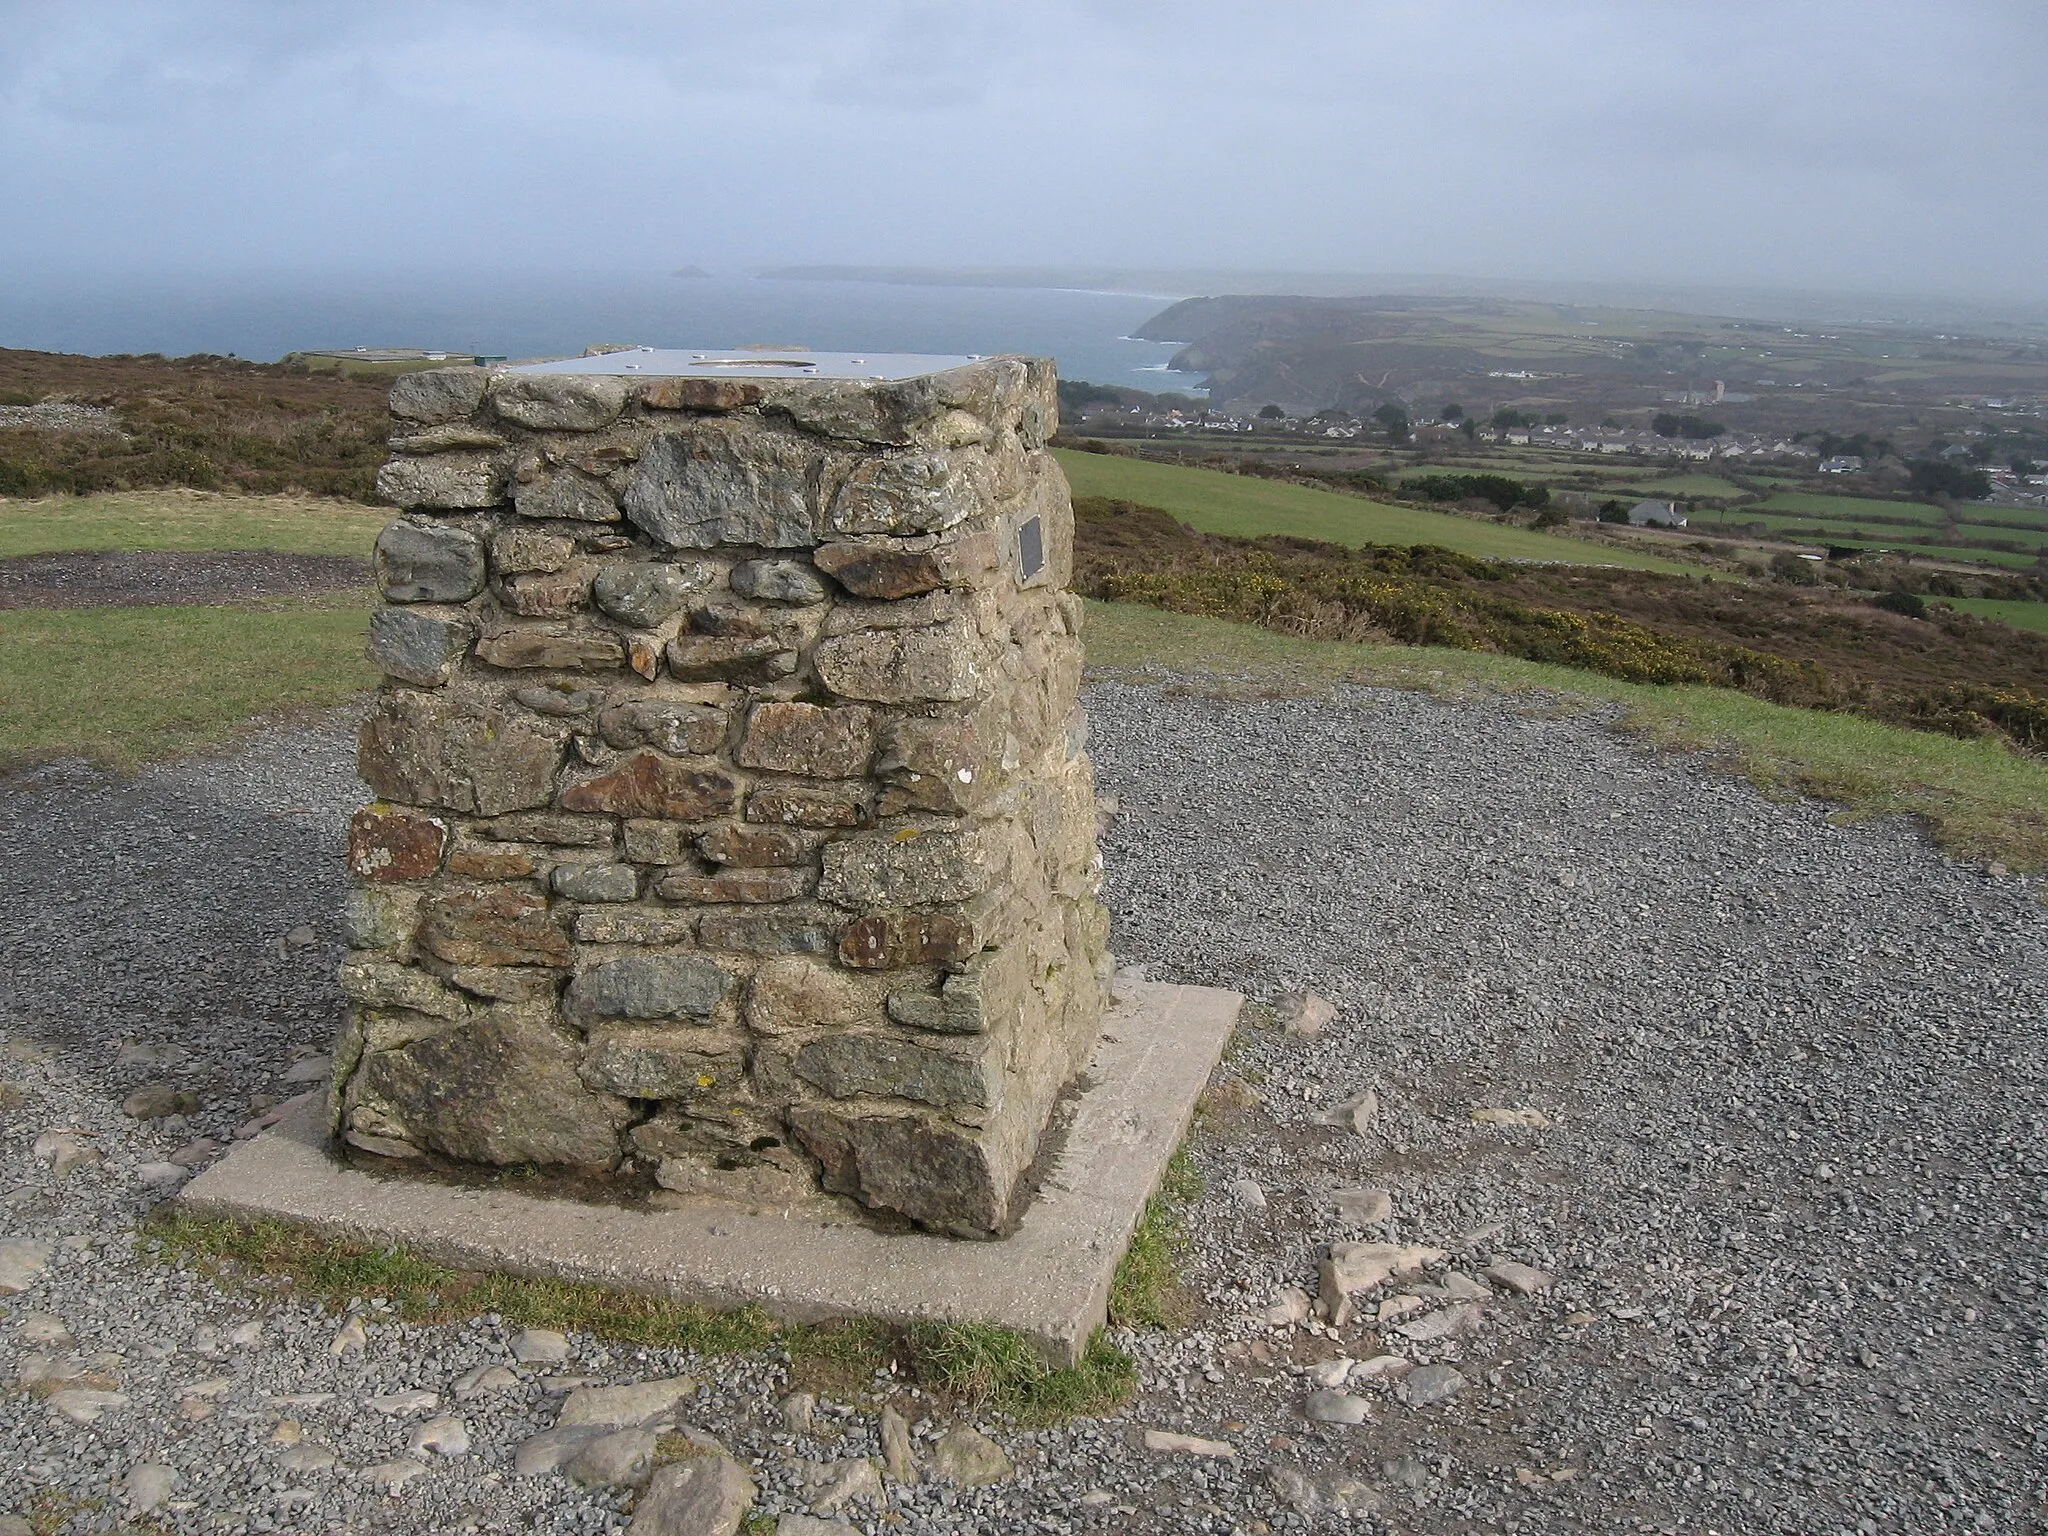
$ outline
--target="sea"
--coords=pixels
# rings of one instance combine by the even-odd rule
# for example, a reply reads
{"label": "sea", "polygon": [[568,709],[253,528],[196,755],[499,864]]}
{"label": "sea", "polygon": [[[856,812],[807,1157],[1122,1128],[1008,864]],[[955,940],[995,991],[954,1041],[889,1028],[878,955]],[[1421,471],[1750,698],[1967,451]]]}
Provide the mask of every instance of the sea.
{"label": "sea", "polygon": [[267,362],[298,350],[365,347],[410,347],[522,359],[579,355],[590,344],[725,348],[754,344],[815,349],[1052,356],[1062,378],[1155,391],[1200,392],[1203,377],[1169,368],[1178,343],[1133,340],[1129,334],[1181,295],[1022,287],[982,287],[653,273],[578,274],[445,272],[428,275],[290,276],[15,274],[0,282],[0,347],[92,354],[220,354]]}

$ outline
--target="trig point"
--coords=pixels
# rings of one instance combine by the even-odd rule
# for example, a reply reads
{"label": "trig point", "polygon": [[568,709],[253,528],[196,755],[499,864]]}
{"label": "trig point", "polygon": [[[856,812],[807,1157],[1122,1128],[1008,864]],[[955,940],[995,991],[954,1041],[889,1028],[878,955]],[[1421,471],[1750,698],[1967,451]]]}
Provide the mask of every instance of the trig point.
{"label": "trig point", "polygon": [[[1236,1012],[1233,996],[1144,988],[1103,1035],[1110,976],[1081,683],[1081,604],[1068,590],[1073,514],[1046,440],[1057,420],[1052,365],[1031,359],[637,349],[524,367],[416,372],[393,387],[394,451],[378,486],[402,510],[378,541],[371,655],[386,676],[360,738],[359,766],[372,797],[350,823],[349,1002],[317,1168],[317,1127],[286,1134],[305,1178],[406,1183],[409,1192],[299,1219],[376,1228],[375,1209],[478,1199],[546,1206],[612,1255],[580,1264],[521,1251],[516,1216],[483,1259],[738,1301],[762,1297],[706,1277],[704,1256],[663,1250],[643,1275],[617,1257],[660,1231],[614,1241],[585,1228],[591,1219],[660,1224],[685,1235],[692,1203],[928,1250],[960,1237],[1054,1244],[1062,1159],[1094,1159],[1116,1207],[1076,1237],[1115,1258]],[[444,1174],[517,1165],[573,1171],[639,1194],[601,1206],[451,1186]],[[799,1310],[981,1315],[986,1307],[817,1296]],[[211,1189],[259,1144],[193,1185],[188,1200],[255,1210],[260,1191]],[[791,1285],[769,1276],[753,1289],[787,1298]]]}

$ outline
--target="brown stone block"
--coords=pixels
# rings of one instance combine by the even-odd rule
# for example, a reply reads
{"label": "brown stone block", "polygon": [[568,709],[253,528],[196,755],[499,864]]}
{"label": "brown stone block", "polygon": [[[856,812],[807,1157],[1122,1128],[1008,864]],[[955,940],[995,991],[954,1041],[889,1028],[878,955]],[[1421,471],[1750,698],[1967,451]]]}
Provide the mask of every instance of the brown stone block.
{"label": "brown stone block", "polygon": [[732,811],[738,803],[739,786],[728,774],[715,767],[695,767],[650,751],[634,753],[616,770],[564,789],[559,805],[566,811],[606,812],[631,817],[693,821],[719,817]]}
{"label": "brown stone block", "polygon": [[572,540],[536,529],[513,527],[499,529],[491,535],[489,542],[490,566],[500,576],[534,572],[556,572],[569,565],[575,556],[576,546]]}
{"label": "brown stone block", "polygon": [[549,618],[569,616],[587,606],[595,567],[585,562],[577,562],[559,570],[523,574],[507,578],[499,584],[503,602],[510,611],[521,616]]}
{"label": "brown stone block", "polygon": [[485,637],[477,643],[475,654],[488,664],[505,669],[605,670],[623,666],[627,657],[620,637],[605,631],[572,628],[566,625],[548,624],[503,629]]}
{"label": "brown stone block", "polygon": [[823,545],[813,555],[814,563],[854,595],[867,599],[899,600],[947,587],[978,585],[999,566],[996,531],[984,528],[923,547],[907,547],[897,544],[839,542]]}
{"label": "brown stone block", "polygon": [[758,1032],[770,1035],[821,1027],[845,1027],[871,1016],[871,1010],[849,977],[832,966],[800,955],[774,957],[760,966],[750,984],[746,1010],[747,1023]]}
{"label": "brown stone block", "polygon": [[579,911],[573,920],[573,935],[579,943],[649,945],[676,945],[694,942],[697,922],[693,917],[611,908]]}
{"label": "brown stone block", "polygon": [[1001,783],[1002,726],[989,710],[962,715],[900,718],[884,727],[874,769],[884,786],[882,804],[885,816],[916,809],[955,815],[968,813],[985,804]]}
{"label": "brown stone block", "polygon": [[748,380],[712,378],[662,378],[641,381],[638,399],[650,409],[728,412],[760,404],[764,392],[760,383]]}
{"label": "brown stone block", "polygon": [[806,905],[776,905],[750,909],[743,908],[706,911],[698,922],[698,941],[704,949],[775,955],[826,954],[832,950],[838,931],[838,918],[828,910]]}
{"label": "brown stone block", "polygon": [[549,917],[546,900],[538,893],[515,885],[483,887],[451,887],[431,894],[422,904],[416,940],[425,950],[453,966],[567,965],[573,954],[568,939]]}
{"label": "brown stone block", "polygon": [[358,735],[358,769],[375,794],[398,803],[494,816],[542,805],[551,797],[569,731],[558,723],[495,708],[479,700],[394,690],[381,694]]}
{"label": "brown stone block", "polygon": [[761,904],[791,901],[808,893],[814,876],[807,868],[730,868],[711,875],[672,873],[658,880],[655,890],[662,899],[678,902],[708,904]]}
{"label": "brown stone block", "polygon": [[448,873],[457,877],[492,882],[533,878],[540,872],[541,864],[533,846],[512,843],[462,843],[449,854]]}
{"label": "brown stone block", "polygon": [[758,785],[747,799],[746,821],[813,829],[857,828],[872,825],[873,817],[866,788],[850,784],[845,786]]}
{"label": "brown stone block", "polygon": [[607,847],[612,844],[614,823],[607,817],[599,815],[579,815],[548,811],[531,811],[497,817],[484,827],[489,835],[499,840],[585,847]]}
{"label": "brown stone block", "polygon": [[874,753],[875,733],[873,712],[864,707],[824,707],[791,701],[757,704],[750,713],[736,759],[744,766],[822,778],[858,778],[866,773]]}
{"label": "brown stone block", "polygon": [[[817,841],[785,827],[728,825],[711,828],[695,840],[695,846],[705,858],[719,864],[755,868],[798,865],[807,862]],[[680,862],[680,856],[650,861],[669,863]]]}
{"label": "brown stone block", "polygon": [[930,627],[850,634],[823,640],[814,653],[819,678],[834,693],[846,698],[889,704],[963,701],[974,696],[982,684],[982,656],[978,634],[964,620]]}
{"label": "brown stone block", "polygon": [[927,1226],[959,1236],[986,1237],[1001,1228],[1007,1216],[1007,1190],[998,1190],[988,1156],[970,1131],[915,1116],[857,1116],[817,1104],[800,1104],[790,1111],[791,1129],[823,1167],[825,1189],[854,1196],[871,1207],[896,1211]]}
{"label": "brown stone block", "polygon": [[354,813],[348,831],[348,861],[351,871],[360,878],[383,882],[425,879],[437,871],[449,836],[445,822],[382,804],[372,804]]}
{"label": "brown stone block", "polygon": [[859,969],[890,969],[923,964],[947,964],[965,961],[980,950],[980,942],[971,922],[948,913],[876,913],[861,917],[847,928],[839,941],[838,954],[844,964]]}
{"label": "brown stone block", "polygon": [[682,681],[725,681],[743,683],[769,683],[795,674],[799,653],[787,647],[781,637],[770,635],[753,637],[689,634],[670,641],[665,650],[670,674]]}

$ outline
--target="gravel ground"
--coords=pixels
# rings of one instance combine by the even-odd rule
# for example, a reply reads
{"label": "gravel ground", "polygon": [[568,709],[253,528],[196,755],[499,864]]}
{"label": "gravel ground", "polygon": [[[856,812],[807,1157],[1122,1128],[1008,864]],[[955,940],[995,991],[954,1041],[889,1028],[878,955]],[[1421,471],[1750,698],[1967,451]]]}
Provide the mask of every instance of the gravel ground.
{"label": "gravel ground", "polygon": [[[1686,759],[1656,755],[1590,721],[1378,692],[1251,703],[1118,685],[1091,691],[1101,786],[1120,803],[1104,838],[1119,955],[1157,978],[1237,987],[1265,1003],[1310,988],[1337,1008],[1320,1035],[1288,1034],[1261,1008],[1220,1074],[1195,1152],[1208,1189],[1192,1213],[1191,1326],[1122,1338],[1146,1373],[1141,1400],[1119,1417],[1029,1435],[986,1421],[1019,1474],[988,1489],[891,1485],[892,1523],[856,1499],[839,1513],[864,1531],[1391,1531],[2030,1532],[2045,1528],[2042,1025],[2048,1009],[2048,918],[2036,883],[1946,861],[1907,826],[1835,826],[1816,805],[1772,803]],[[134,1227],[187,1160],[290,1092],[334,1028],[340,824],[358,799],[342,721],[120,784],[59,766],[0,790],[13,893],[0,923],[0,1261],[51,1254],[0,1313],[0,1509],[36,1507],[41,1530],[103,1530],[132,1495],[165,1531],[583,1531],[623,1526],[628,1494],[514,1471],[511,1448],[551,1423],[568,1386],[693,1375],[680,1417],[755,1463],[770,1511],[804,1508],[807,1469],[881,1451],[873,1400],[823,1405],[811,1430],[787,1427],[780,1362],[703,1360],[574,1338],[565,1362],[518,1364],[497,1321],[414,1328],[362,1301],[366,1346],[335,1354],[341,1316],[211,1287],[134,1249]],[[1269,1320],[1342,1241],[1419,1245],[1418,1273],[1357,1296],[1358,1321]],[[194,1095],[189,1114],[136,1122],[119,1105],[144,1082]],[[439,1415],[459,1419],[470,1446],[459,1459],[408,1446]],[[950,1422],[937,1406],[880,1382],[928,1442]],[[1232,1457],[1146,1447],[1145,1429],[1228,1443]]]}
{"label": "gravel ground", "polygon": [[367,560],[345,556],[223,551],[105,551],[41,554],[0,559],[0,608],[67,608],[180,604],[215,605],[278,597],[306,596],[368,586],[372,568]]}

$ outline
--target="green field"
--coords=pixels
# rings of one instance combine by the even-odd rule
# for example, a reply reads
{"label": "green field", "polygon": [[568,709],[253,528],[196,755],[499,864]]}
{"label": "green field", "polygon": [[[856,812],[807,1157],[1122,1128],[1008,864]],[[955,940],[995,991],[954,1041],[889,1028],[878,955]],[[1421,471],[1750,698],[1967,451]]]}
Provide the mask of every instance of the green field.
{"label": "green field", "polygon": [[166,489],[17,501],[0,499],[0,558],[47,552],[110,550],[263,550],[292,553],[368,556],[377,534],[394,513],[348,501],[300,496],[242,496],[178,489]]}
{"label": "green field", "polygon": [[1937,600],[1968,614],[2001,622],[2019,628],[2048,633],[2048,603],[2027,601],[1972,598],[1943,598]]}
{"label": "green field", "polygon": [[1640,490],[1655,496],[1682,499],[1734,499],[1750,494],[1738,486],[1717,476],[1699,473],[1688,473],[1635,483]]}
{"label": "green field", "polygon": [[1085,632],[1090,672],[1208,673],[1215,692],[1251,696],[1323,689],[1339,681],[1424,691],[1453,697],[1536,694],[1536,708],[1555,709],[1559,700],[1621,703],[1626,727],[1665,747],[1710,752],[1769,792],[1792,789],[1843,805],[1852,816],[1918,816],[1942,845],[1961,855],[2002,859],[2016,869],[2048,869],[2048,764],[1984,739],[1966,740],[1888,726],[1854,715],[1783,707],[1732,691],[1694,686],[1645,686],[1483,652],[1303,640],[1248,626],[1136,606],[1089,601]]}
{"label": "green field", "polygon": [[1939,509],[1928,503],[1883,500],[1805,491],[1780,491],[1761,504],[1759,510],[1838,520],[1852,520],[1860,515],[1898,519],[1902,518],[1933,523],[1939,520]]}
{"label": "green field", "polygon": [[1610,565],[1669,572],[1689,572],[1691,567],[1654,557],[1468,518],[1378,503],[1340,493],[1214,471],[1158,464],[1125,457],[1055,450],[1075,495],[1108,497],[1161,507],[1197,530],[1241,537],[1284,534],[1351,546],[1366,544],[1432,544],[1480,557],[1591,565]]}

